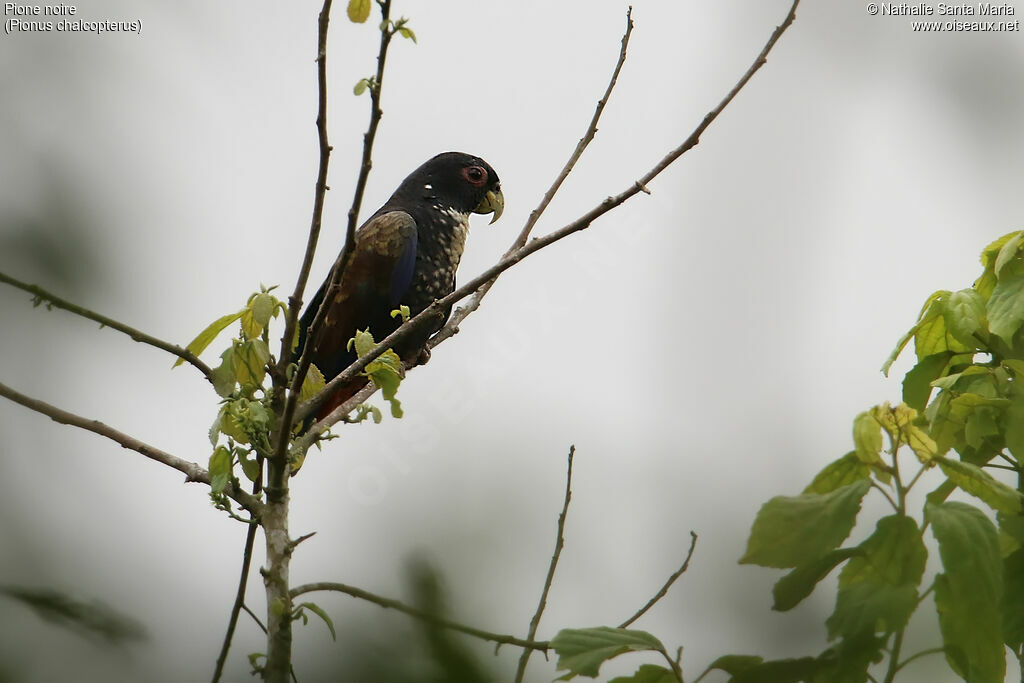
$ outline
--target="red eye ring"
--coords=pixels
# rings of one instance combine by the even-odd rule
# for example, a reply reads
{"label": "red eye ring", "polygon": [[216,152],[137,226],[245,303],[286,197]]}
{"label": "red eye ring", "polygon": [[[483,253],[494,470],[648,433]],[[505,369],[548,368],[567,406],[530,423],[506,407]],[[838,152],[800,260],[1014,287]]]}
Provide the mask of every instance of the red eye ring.
{"label": "red eye ring", "polygon": [[475,166],[475,165],[463,169],[462,172],[463,177],[471,184],[476,187],[482,187],[487,181],[488,175],[486,170],[480,166]]}

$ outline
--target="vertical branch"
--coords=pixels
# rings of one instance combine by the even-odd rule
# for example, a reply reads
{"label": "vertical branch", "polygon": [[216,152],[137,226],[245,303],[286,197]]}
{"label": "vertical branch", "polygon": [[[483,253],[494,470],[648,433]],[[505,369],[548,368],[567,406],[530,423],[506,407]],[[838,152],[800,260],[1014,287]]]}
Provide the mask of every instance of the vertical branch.
{"label": "vertical branch", "polygon": [[[229,621],[220,653],[219,653],[211,683],[216,683],[220,681],[233,638],[239,616],[245,605],[245,597],[251,565],[253,549],[258,525],[252,522],[248,527],[243,552],[243,558],[235,600],[229,617]],[[259,458],[259,473],[253,485],[253,494],[258,495],[262,489],[263,459]]]}
{"label": "vertical branch", "polygon": [[[557,525],[556,543],[538,605],[530,623],[526,640],[533,641],[537,631],[541,617],[546,606],[546,600],[551,586],[558,561],[564,545],[564,528],[571,496],[572,471],[575,446],[571,445],[569,450],[564,501]],[[524,649],[520,657],[515,678],[515,683],[522,683],[529,658],[532,649]]]}
{"label": "vertical branch", "polygon": [[[382,85],[387,54],[394,30],[390,23],[390,10],[391,0],[378,0],[382,17],[380,45],[377,60],[377,71],[373,82],[369,88],[371,103],[370,120],[364,138],[361,164],[352,205],[349,209],[345,243],[342,252],[332,268],[324,298],[307,332],[307,340],[314,338],[323,323],[329,303],[340,283],[341,274],[354,249],[356,227],[360,208],[371,168],[373,147],[382,111],[380,107]],[[300,389],[309,369],[309,344],[307,344],[299,359],[282,412],[281,429],[276,453],[278,457],[285,458],[288,439],[294,419]],[[321,44],[326,45],[326,21],[321,14]],[[321,82],[321,109],[326,109],[326,84]],[[322,144],[326,144],[325,125],[322,134]],[[286,357],[282,348],[282,358],[290,357],[290,352]],[[321,53],[318,61],[325,56]]]}
{"label": "vertical branch", "polygon": [[319,162],[315,188],[313,212],[306,249],[294,291],[290,297],[284,334],[282,338],[275,383],[280,382],[283,387],[284,372],[291,359],[291,351],[302,303],[302,299],[307,283],[320,232],[327,185],[327,179],[331,150],[327,130],[327,78],[326,73],[328,28],[332,0],[325,0],[318,18],[318,45],[316,58],[318,81],[318,112],[316,120],[319,149]]}
{"label": "vertical branch", "polygon": [[291,420],[302,379],[297,373],[291,384],[293,390],[286,395],[286,370],[291,361],[293,340],[298,322],[301,305],[321,227],[331,149],[327,132],[327,40],[332,0],[324,0],[318,19],[318,45],[316,58],[318,79],[318,112],[316,122],[320,152],[310,231],[305,254],[294,293],[289,297],[289,306],[279,360],[273,374],[273,390],[272,405],[275,415],[279,417],[276,448],[266,461],[267,477],[265,514],[261,517],[266,543],[267,566],[262,571],[267,602],[267,656],[262,676],[269,683],[287,683],[291,672],[292,634],[292,605],[289,589],[290,556],[292,549],[288,525],[289,500],[287,449]]}

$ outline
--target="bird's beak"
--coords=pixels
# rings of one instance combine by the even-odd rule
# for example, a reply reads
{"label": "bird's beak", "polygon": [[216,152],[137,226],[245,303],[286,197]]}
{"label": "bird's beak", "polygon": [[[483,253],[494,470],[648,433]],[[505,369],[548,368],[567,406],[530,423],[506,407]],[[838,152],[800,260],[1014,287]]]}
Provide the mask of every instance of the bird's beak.
{"label": "bird's beak", "polygon": [[494,190],[489,190],[485,196],[474,210],[474,213],[481,214],[493,213],[490,223],[497,221],[503,213],[504,205],[504,196],[499,187]]}

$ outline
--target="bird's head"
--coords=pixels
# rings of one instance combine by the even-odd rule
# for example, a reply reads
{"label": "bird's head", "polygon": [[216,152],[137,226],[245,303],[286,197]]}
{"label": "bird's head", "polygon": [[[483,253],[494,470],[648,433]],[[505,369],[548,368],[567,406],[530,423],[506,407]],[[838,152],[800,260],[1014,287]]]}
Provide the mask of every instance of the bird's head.
{"label": "bird's head", "polygon": [[425,189],[433,199],[461,213],[493,214],[491,223],[497,220],[503,212],[504,200],[498,176],[491,166],[481,158],[460,152],[444,152],[427,161],[407,178],[400,189],[419,193]]}

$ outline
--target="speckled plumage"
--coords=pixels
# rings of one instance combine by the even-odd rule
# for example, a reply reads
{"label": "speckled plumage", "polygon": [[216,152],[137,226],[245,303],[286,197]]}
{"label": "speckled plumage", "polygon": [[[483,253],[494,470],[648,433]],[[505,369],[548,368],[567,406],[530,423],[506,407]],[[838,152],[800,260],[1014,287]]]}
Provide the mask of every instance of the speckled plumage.
{"label": "speckled plumage", "polygon": [[[341,277],[338,293],[329,304],[325,322],[313,340],[307,339],[308,330],[324,298],[327,281],[322,285],[301,317],[299,355],[306,344],[311,343],[310,358],[329,381],[357,359],[346,346],[357,330],[369,329],[379,341],[396,329],[401,321],[389,313],[403,304],[409,307],[412,316],[422,312],[429,304],[455,290],[455,274],[463,252],[472,212],[494,212],[497,219],[503,205],[498,176],[483,159],[459,152],[447,152],[430,159],[407,177],[387,202],[358,229],[353,254]],[[423,333],[408,337],[394,349],[408,365],[415,362],[428,338],[443,325],[450,311],[446,311]],[[360,377],[340,390],[320,413],[324,415],[367,383]],[[499,206],[487,206],[497,196]]]}

